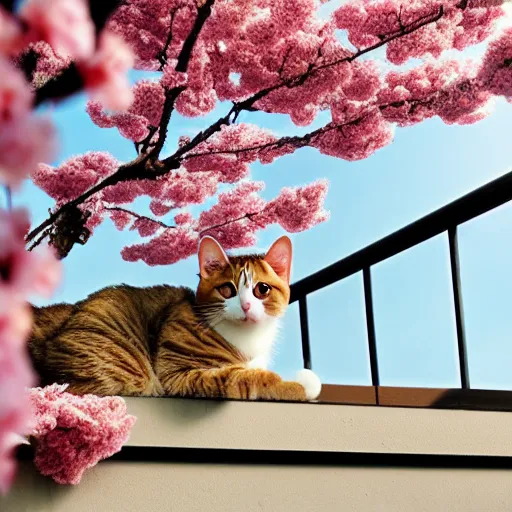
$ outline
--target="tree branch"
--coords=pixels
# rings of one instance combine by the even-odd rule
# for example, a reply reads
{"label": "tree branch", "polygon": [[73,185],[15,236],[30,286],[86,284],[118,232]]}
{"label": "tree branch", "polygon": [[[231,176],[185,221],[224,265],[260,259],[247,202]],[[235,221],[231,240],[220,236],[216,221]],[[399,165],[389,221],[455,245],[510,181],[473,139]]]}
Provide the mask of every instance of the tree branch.
{"label": "tree branch", "polygon": [[414,32],[424,26],[437,21],[444,15],[444,7],[441,5],[437,12],[432,14],[421,17],[421,22],[413,21],[408,25],[404,25],[404,29],[388,36],[383,40],[373,45],[358,51],[346,57],[314,67],[310,65],[307,71],[302,74],[263,89],[241,102],[235,103],[227,115],[221,118],[207,129],[201,132],[192,140],[163,161],[164,166],[169,165],[176,165],[176,162],[186,153],[209,138],[214,133],[220,130],[223,125],[228,125],[236,121],[241,111],[253,109],[255,103],[272,92],[283,87],[295,87],[304,83],[306,79],[324,69],[338,65],[344,62],[351,62],[365,54],[375,50],[396,39]]}
{"label": "tree branch", "polygon": [[180,94],[187,88],[183,86],[179,86],[171,89],[167,89],[165,92],[165,99],[158,131],[158,138],[153,149],[150,153],[150,158],[153,160],[157,160],[165,142],[169,123],[174,107],[175,102]]}
{"label": "tree branch", "polygon": [[[183,160],[204,156],[228,154],[238,154],[267,149],[277,149],[288,145],[298,149],[310,145],[313,140],[318,137],[333,130],[341,130],[347,126],[359,124],[362,120],[368,116],[370,112],[366,112],[358,117],[343,123],[330,123],[316,130],[301,136],[284,136],[274,141],[263,144],[247,147],[229,150],[215,150],[207,152],[189,154],[183,157]],[[384,105],[377,107],[381,110],[391,105]]]}
{"label": "tree branch", "polygon": [[159,128],[154,126],[150,125],[148,127],[148,134],[145,139],[144,139],[139,142],[134,142],[136,150],[139,155],[147,152],[147,151],[152,144],[151,145],[151,140]]}
{"label": "tree branch", "polygon": [[98,34],[102,31],[108,20],[113,13],[121,4],[123,0],[89,0],[90,15],[96,29],[96,34]]}
{"label": "tree branch", "polygon": [[262,213],[264,211],[262,210],[259,211],[250,213],[246,213],[246,214],[235,219],[232,219],[228,221],[215,225],[209,227],[199,232],[199,234],[200,238],[204,234],[214,229],[217,229],[223,227],[232,223],[241,221],[245,219],[252,220],[252,217]]}
{"label": "tree branch", "polygon": [[[113,211],[117,211],[125,213],[132,216],[137,219],[148,221],[157,224],[161,227],[165,229],[176,229],[176,226],[169,225],[157,220],[150,217],[144,216],[130,210],[120,207],[107,207],[106,210]],[[237,218],[229,220],[219,224],[211,226],[199,232],[199,237],[206,233],[212,230],[224,227],[232,223],[241,221],[245,219],[252,220],[252,217],[262,213],[263,209],[259,211],[245,214]]]}
{"label": "tree branch", "polygon": [[13,0],[0,0],[0,5],[8,12],[13,12],[15,7],[15,1]]}
{"label": "tree branch", "polygon": [[156,58],[160,63],[159,71],[162,71],[167,63],[167,52],[170,45],[172,41],[173,35],[172,30],[175,16],[178,8],[171,10],[170,15],[171,15],[171,19],[169,28],[169,32],[164,46],[161,51],[157,54]]}
{"label": "tree branch", "polygon": [[130,215],[136,218],[136,219],[148,221],[152,222],[166,229],[175,229],[175,226],[168,225],[156,219],[138,214],[137,213],[127,209],[119,207],[106,207],[105,210],[122,212]]}
{"label": "tree branch", "polygon": [[29,233],[25,237],[26,242],[30,242],[44,230],[57,222],[61,217],[74,210],[94,194],[108,187],[116,184],[122,181],[129,181],[143,178],[145,174],[145,165],[147,161],[147,155],[141,155],[130,163],[120,166],[117,171],[110,176],[76,198],[70,201],[59,208],[53,213],[43,222]]}
{"label": "tree branch", "polygon": [[186,72],[188,68],[188,65],[192,55],[193,49],[203,26],[211,13],[211,9],[215,1],[216,0],[206,0],[198,9],[197,16],[193,28],[185,40],[180,53],[178,57],[178,61],[175,69],[179,72]]}

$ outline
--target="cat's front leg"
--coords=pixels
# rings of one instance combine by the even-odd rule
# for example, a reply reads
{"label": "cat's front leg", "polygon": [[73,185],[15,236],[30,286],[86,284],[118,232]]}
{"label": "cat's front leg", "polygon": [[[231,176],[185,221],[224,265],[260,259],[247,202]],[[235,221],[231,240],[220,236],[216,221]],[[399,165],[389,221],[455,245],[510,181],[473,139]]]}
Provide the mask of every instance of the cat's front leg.
{"label": "cat's front leg", "polygon": [[305,369],[298,372],[296,381],[285,381],[277,374],[268,370],[256,369],[249,369],[238,365],[215,369],[193,369],[180,372],[167,379],[161,379],[167,394],[183,396],[195,396],[217,398],[221,397],[235,399],[308,401],[317,399],[321,390],[321,383],[319,378],[310,370]]}

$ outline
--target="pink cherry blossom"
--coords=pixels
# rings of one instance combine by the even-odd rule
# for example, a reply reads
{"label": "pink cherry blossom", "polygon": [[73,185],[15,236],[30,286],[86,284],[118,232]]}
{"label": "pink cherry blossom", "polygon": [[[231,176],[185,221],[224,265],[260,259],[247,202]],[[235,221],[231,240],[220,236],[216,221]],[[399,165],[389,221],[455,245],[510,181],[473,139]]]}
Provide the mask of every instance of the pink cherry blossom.
{"label": "pink cherry blossom", "polygon": [[40,165],[37,171],[33,173],[32,179],[35,184],[60,203],[73,199],[83,193],[94,185],[99,181],[113,173],[119,165],[119,162],[106,152],[91,152],[78,157],[74,157],[64,162],[57,168],[44,164]]}
{"label": "pink cherry blossom", "polygon": [[117,127],[122,136],[135,142],[141,141],[148,135],[148,120],[143,116],[127,112],[123,112],[108,114],[104,112],[102,104],[96,101],[90,101],[87,106],[87,112],[95,124],[102,128],[108,128]]}
{"label": "pink cherry blossom", "polygon": [[78,60],[87,59],[91,57],[94,51],[95,39],[95,28],[89,15],[89,8],[87,0],[75,0],[71,2],[67,0],[26,0],[21,9],[20,16],[29,28],[27,40],[31,42],[46,41],[59,55],[71,57]]}
{"label": "pink cherry blossom", "polygon": [[169,265],[175,263],[196,253],[199,240],[198,234],[185,228],[177,227],[178,228],[168,229],[156,236],[146,243],[136,244],[124,248],[121,253],[124,260],[133,262],[141,260],[150,266],[161,265]]}
{"label": "pink cherry blossom", "polygon": [[117,229],[121,231],[125,229],[133,220],[133,216],[126,212],[121,210],[109,210],[109,215],[114,224]]}
{"label": "pink cherry blossom", "polygon": [[24,389],[34,384],[34,378],[25,344],[31,328],[32,318],[31,310],[25,301],[28,295],[33,293],[50,296],[60,278],[60,265],[50,250],[46,248],[38,252],[27,252],[24,246],[24,238],[30,226],[26,210],[15,210],[9,213],[0,210],[0,393],[0,493],[6,492],[14,476],[15,470],[13,438],[29,434],[30,405]]}
{"label": "pink cherry blossom", "polygon": [[68,56],[64,56],[58,55],[50,45],[44,41],[38,41],[27,46],[27,50],[33,51],[38,56],[32,82],[35,87],[39,87],[45,83],[50,79],[60,74],[71,62],[71,58]]}
{"label": "pink cherry blossom", "polygon": [[0,72],[3,77],[0,87],[0,181],[12,185],[17,185],[32,172],[40,161],[51,159],[54,153],[53,136],[53,129],[48,120],[32,116],[31,109],[33,94],[20,71],[9,62],[0,56]]}
{"label": "pink cherry blossom", "polygon": [[512,27],[509,27],[497,38],[490,43],[477,77],[485,90],[494,95],[501,95],[507,98],[512,99]]}
{"label": "pink cherry blossom", "polygon": [[120,37],[105,30],[100,37],[98,49],[92,57],[86,61],[79,63],[79,68],[85,83],[85,87],[89,92],[93,99],[100,102],[107,108],[114,110],[123,110],[129,107],[133,100],[133,95],[126,76],[127,71],[133,66],[133,56],[128,46]]}
{"label": "pink cherry blossom", "polygon": [[380,0],[373,2],[362,0],[353,0],[336,10],[334,17],[337,28],[347,30],[350,42],[358,48],[368,47],[379,42],[382,38],[390,36],[400,31],[401,27],[408,26],[423,17],[439,17],[438,21],[402,37],[393,40],[386,47],[387,59],[396,64],[401,64],[413,57],[423,57],[428,54],[438,58],[445,49],[454,48],[461,50],[470,45],[479,43],[490,35],[498,18],[504,15],[503,7],[497,2],[487,2],[484,8],[473,1],[465,3],[454,0],[445,1],[441,0],[414,0],[404,3],[400,0]]}
{"label": "pink cherry blossom", "polygon": [[292,233],[306,230],[311,228],[316,225],[329,219],[329,212],[323,209],[323,205],[327,194],[328,186],[327,180],[319,180],[306,186],[293,188],[291,187],[283,188],[277,198],[267,204],[263,213],[255,218],[256,222],[266,221],[279,224],[287,231]]}
{"label": "pink cherry blossom", "polygon": [[148,237],[154,235],[161,227],[158,222],[156,222],[150,219],[142,218],[137,218],[133,223],[129,230],[137,230],[141,237]]}
{"label": "pink cherry blossom", "polygon": [[66,392],[66,385],[55,385],[42,388],[32,388],[29,392],[34,418],[31,434],[35,440],[35,457],[34,462],[38,470],[45,476],[49,476],[57,483],[75,485],[79,483],[85,471],[99,462],[119,451],[128,438],[136,418],[127,414],[125,401],[120,397],[100,397],[92,395],[76,396]]}
{"label": "pink cherry blossom", "polygon": [[17,117],[6,123],[0,123],[0,179],[6,184],[17,185],[29,174],[35,171],[40,162],[51,160],[55,153],[54,127],[48,119],[33,116]]}
{"label": "pink cherry blossom", "polygon": [[184,225],[191,224],[193,221],[193,217],[190,213],[186,212],[178,214],[174,217],[174,221],[176,225]]}
{"label": "pink cherry blossom", "polygon": [[13,54],[20,50],[20,46],[22,46],[22,31],[20,25],[14,17],[1,6],[0,7],[0,54]]}

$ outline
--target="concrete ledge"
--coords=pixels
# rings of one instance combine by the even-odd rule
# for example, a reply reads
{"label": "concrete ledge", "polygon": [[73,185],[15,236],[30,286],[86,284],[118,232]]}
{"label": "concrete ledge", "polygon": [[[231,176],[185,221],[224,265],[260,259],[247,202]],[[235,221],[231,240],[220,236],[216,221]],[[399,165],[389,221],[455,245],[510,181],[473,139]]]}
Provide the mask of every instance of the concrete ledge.
{"label": "concrete ledge", "polygon": [[512,456],[510,437],[512,430],[512,414],[505,412],[426,409],[415,409],[395,407],[349,406],[343,405],[264,402],[222,401],[192,399],[127,397],[128,411],[138,417],[127,446],[182,448],[334,452],[416,454],[429,455],[465,455]]}

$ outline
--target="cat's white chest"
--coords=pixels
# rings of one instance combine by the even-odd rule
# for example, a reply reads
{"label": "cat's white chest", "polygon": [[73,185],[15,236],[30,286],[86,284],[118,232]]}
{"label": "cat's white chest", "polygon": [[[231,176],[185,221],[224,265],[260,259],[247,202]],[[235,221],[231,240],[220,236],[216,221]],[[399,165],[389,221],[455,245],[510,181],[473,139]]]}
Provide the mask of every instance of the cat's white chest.
{"label": "cat's white chest", "polygon": [[267,356],[259,356],[255,357],[248,362],[246,366],[248,367],[246,368],[257,369],[267,369],[269,364],[270,354]]}
{"label": "cat's white chest", "polygon": [[247,364],[247,368],[255,368],[266,369],[269,365],[273,347],[275,340],[278,326],[277,319],[270,318],[260,324],[248,326],[244,325],[239,325],[228,321],[222,322],[215,327],[215,330],[234,346],[249,360]]}

